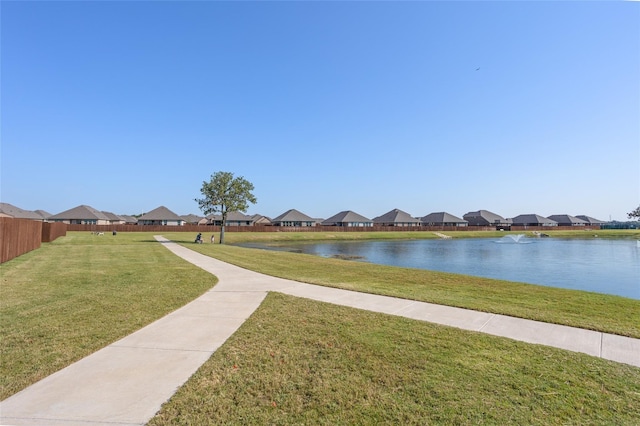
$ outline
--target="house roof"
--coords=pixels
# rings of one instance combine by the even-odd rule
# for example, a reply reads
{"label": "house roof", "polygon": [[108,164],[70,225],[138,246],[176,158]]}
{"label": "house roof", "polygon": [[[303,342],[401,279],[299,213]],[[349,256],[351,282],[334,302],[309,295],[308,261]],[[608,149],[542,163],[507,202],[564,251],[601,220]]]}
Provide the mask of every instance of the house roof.
{"label": "house roof", "polygon": [[14,218],[25,219],[31,219],[40,220],[45,219],[41,215],[33,211],[25,210],[10,204],[6,203],[0,203],[0,213],[3,213]]}
{"label": "house roof", "polygon": [[446,212],[434,212],[420,218],[422,223],[467,223],[467,221],[455,216],[450,214]]}
{"label": "house roof", "polygon": [[272,222],[281,222],[285,221],[292,222],[294,221],[299,222],[315,222],[316,220],[299,211],[294,209],[290,209],[272,220]]}
{"label": "house roof", "polygon": [[256,223],[271,223],[271,219],[270,219],[267,217],[259,214],[255,214],[251,216],[253,222]]}
{"label": "house roof", "polygon": [[492,224],[497,223],[504,223],[507,221],[503,217],[487,210],[478,210],[480,211],[470,212],[466,213],[463,217],[464,219],[469,221],[471,219],[480,217],[487,221],[487,222]]}
{"label": "house roof", "polygon": [[124,219],[126,223],[133,223],[133,224],[137,223],[137,221],[138,219],[132,216],[128,215],[120,215],[120,217],[122,217],[123,221]]}
{"label": "house roof", "polygon": [[51,213],[48,212],[44,210],[38,209],[39,210],[35,210],[34,212],[40,215],[43,219],[48,219],[51,215],[52,217]]}
{"label": "house roof", "polygon": [[148,220],[160,220],[181,221],[185,221],[181,217],[164,206],[161,206],[141,216],[137,221]]}
{"label": "house roof", "polygon": [[101,220],[108,221],[109,219],[105,214],[97,210],[92,207],[85,205],[81,205],[62,212],[52,216],[48,219],[71,220]]}
{"label": "house roof", "polygon": [[193,214],[189,214],[187,215],[182,215],[181,217],[185,222],[190,223],[199,223],[203,218],[203,217]]}
{"label": "house roof", "polygon": [[120,216],[113,213],[112,212],[102,211],[103,214],[111,221],[123,221],[124,219]]}
{"label": "house roof", "polygon": [[606,222],[599,220],[589,216],[583,215],[577,215],[576,217],[590,224],[594,225],[598,225],[606,223]]}
{"label": "house roof", "polygon": [[[252,216],[247,215],[241,212],[236,211],[232,211],[227,213],[227,221],[253,221]],[[207,215],[207,219],[217,221],[222,221],[222,215],[220,214]]]}
{"label": "house roof", "polygon": [[570,223],[571,224],[587,224],[588,222],[582,219],[567,214],[564,214],[560,215],[552,215],[547,218],[550,219],[562,224]]}
{"label": "house roof", "polygon": [[419,219],[413,217],[407,213],[398,209],[394,209],[382,215],[372,219],[373,223],[420,223]]}
{"label": "house roof", "polygon": [[322,222],[323,225],[329,225],[339,223],[372,223],[372,220],[365,217],[359,214],[349,210],[340,212],[333,216],[327,219]]}
{"label": "house roof", "polygon": [[535,214],[523,214],[512,218],[513,225],[528,224],[537,224],[542,225],[546,224],[555,225],[558,223],[552,219],[546,218],[542,216]]}

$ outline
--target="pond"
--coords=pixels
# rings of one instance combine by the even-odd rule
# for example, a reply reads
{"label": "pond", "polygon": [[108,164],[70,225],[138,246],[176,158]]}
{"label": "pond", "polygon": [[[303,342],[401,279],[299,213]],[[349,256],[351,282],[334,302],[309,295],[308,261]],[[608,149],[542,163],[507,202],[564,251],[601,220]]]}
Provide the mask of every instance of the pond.
{"label": "pond", "polygon": [[592,239],[529,238],[524,236],[508,235],[502,238],[490,238],[418,240],[317,242],[266,244],[242,244],[242,246],[275,250],[293,251],[328,257],[337,257],[386,265],[448,272],[556,287],[617,295],[640,300],[640,243],[634,240]]}

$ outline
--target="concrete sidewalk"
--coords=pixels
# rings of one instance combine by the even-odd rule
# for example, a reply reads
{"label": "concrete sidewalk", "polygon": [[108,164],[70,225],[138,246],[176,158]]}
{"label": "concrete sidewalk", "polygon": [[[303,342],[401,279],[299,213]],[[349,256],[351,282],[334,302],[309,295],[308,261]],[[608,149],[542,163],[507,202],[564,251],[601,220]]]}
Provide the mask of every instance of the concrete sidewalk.
{"label": "concrete sidewalk", "polygon": [[270,290],[295,296],[425,321],[583,353],[640,367],[640,340],[592,331],[408,300],[311,285],[252,272],[205,256],[160,237],[155,238],[175,254],[217,276],[220,280],[215,287],[194,301],[159,320],[25,389],[0,403],[0,425],[76,425],[80,426],[113,425],[144,425],[175,392],[240,326],[254,312]]}

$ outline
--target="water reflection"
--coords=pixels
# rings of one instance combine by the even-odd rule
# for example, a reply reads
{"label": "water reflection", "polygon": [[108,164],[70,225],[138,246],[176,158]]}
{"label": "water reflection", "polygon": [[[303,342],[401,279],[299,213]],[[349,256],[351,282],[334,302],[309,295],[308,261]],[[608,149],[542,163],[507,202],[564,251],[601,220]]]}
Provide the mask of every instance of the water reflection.
{"label": "water reflection", "polygon": [[520,237],[507,242],[503,239],[459,239],[331,242],[321,243],[291,243],[270,245],[258,244],[245,244],[243,246],[290,251],[296,251],[326,257],[338,257],[395,266],[442,271],[550,286],[599,292],[640,299],[640,249],[634,240],[607,240],[599,239],[587,240]]}

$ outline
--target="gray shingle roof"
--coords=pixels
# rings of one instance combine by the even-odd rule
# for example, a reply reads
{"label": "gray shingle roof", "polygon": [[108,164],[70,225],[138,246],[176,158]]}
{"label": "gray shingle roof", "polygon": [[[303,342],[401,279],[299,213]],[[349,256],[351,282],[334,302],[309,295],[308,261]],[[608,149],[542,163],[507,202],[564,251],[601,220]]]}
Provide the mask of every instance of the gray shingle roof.
{"label": "gray shingle roof", "polygon": [[578,225],[583,225],[587,224],[587,222],[577,217],[572,216],[567,214],[564,214],[560,215],[552,215],[547,218],[553,220],[556,222],[563,225],[565,224]]}
{"label": "gray shingle roof", "polygon": [[137,223],[137,218],[134,217],[129,215],[120,215],[125,221],[125,222],[129,224],[133,224]]}
{"label": "gray shingle roof", "polygon": [[[252,216],[247,215],[241,212],[236,211],[232,211],[227,213],[227,221],[247,221],[252,222],[253,220]],[[223,216],[220,214],[213,214],[205,217],[210,220],[221,221]]]}
{"label": "gray shingle roof", "polygon": [[339,223],[372,223],[371,220],[359,214],[352,211],[342,211],[331,217],[327,219],[322,222],[323,225],[333,225]]}
{"label": "gray shingle roof", "polygon": [[0,212],[12,217],[20,219],[24,219],[43,220],[42,216],[36,212],[22,209],[8,203],[0,203]]}
{"label": "gray shingle roof", "polygon": [[116,221],[124,221],[124,219],[120,216],[113,213],[112,212],[102,211],[102,212],[111,222]]}
{"label": "gray shingle roof", "polygon": [[294,209],[290,209],[272,220],[273,223],[278,222],[315,222],[314,219]]}
{"label": "gray shingle roof", "polygon": [[48,219],[51,215],[52,217],[51,213],[48,212],[44,210],[38,209],[40,210],[35,210],[35,213],[39,214],[43,219]]}
{"label": "gray shingle roof", "polygon": [[109,219],[105,214],[97,210],[92,207],[85,205],[81,205],[62,212],[52,216],[48,219],[67,220],[101,220],[108,221]]}
{"label": "gray shingle roof", "polygon": [[156,221],[159,220],[182,221],[184,220],[181,217],[164,206],[161,206],[141,216],[137,221],[148,220]]}
{"label": "gray shingle roof", "polygon": [[501,216],[487,210],[481,210],[473,212],[469,212],[463,215],[463,219],[467,220],[471,224],[475,225],[480,224],[491,224],[489,225],[498,224],[502,224],[507,223],[506,219]]}
{"label": "gray shingle roof", "polygon": [[181,218],[186,222],[192,224],[190,223],[195,223],[197,224],[200,220],[204,219],[203,217],[193,214],[190,214],[186,215],[182,215]]}
{"label": "gray shingle roof", "polygon": [[551,226],[557,225],[557,222],[551,219],[535,214],[523,214],[512,218],[513,225],[553,225]]}
{"label": "gray shingle roof", "polygon": [[443,223],[467,223],[467,221],[455,216],[450,214],[446,212],[434,212],[436,213],[431,213],[425,216],[420,218],[421,222],[429,224],[430,223],[438,224]]}
{"label": "gray shingle roof", "polygon": [[271,223],[271,219],[265,216],[259,214],[255,214],[251,216],[252,221],[255,223],[263,224],[267,224]]}
{"label": "gray shingle roof", "polygon": [[588,223],[592,225],[600,225],[606,223],[605,221],[602,221],[589,216],[583,215],[577,215],[576,217],[587,222]]}
{"label": "gray shingle roof", "polygon": [[419,219],[413,217],[407,213],[398,209],[394,209],[386,213],[373,219],[374,223],[384,224],[401,223],[403,224],[408,223],[420,223]]}

